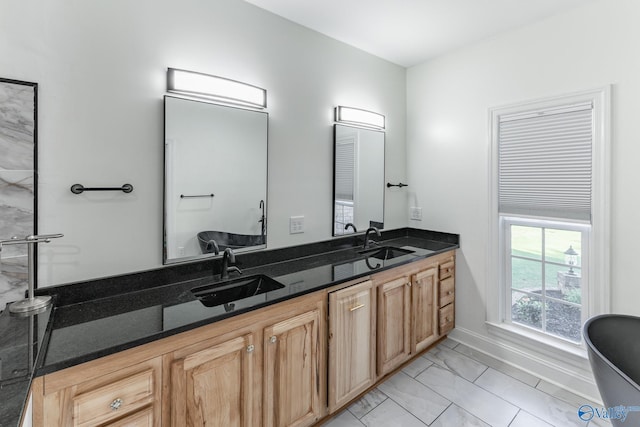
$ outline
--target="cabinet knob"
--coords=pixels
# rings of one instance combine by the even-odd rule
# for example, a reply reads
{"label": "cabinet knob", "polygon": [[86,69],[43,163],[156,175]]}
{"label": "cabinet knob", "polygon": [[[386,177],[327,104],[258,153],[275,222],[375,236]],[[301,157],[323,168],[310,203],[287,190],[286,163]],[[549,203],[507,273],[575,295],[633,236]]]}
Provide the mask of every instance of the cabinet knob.
{"label": "cabinet knob", "polygon": [[254,351],[255,347],[252,343],[251,345],[248,345],[246,349],[247,353],[252,353]]}
{"label": "cabinet knob", "polygon": [[119,398],[118,398],[111,402],[110,406],[113,411],[115,411],[119,409],[122,405],[123,404],[123,400]]}
{"label": "cabinet knob", "polygon": [[271,336],[269,340],[269,342],[273,344],[274,343],[277,341],[277,337],[275,336]]}
{"label": "cabinet knob", "polygon": [[448,291],[447,295],[452,295],[453,293],[453,291]]}

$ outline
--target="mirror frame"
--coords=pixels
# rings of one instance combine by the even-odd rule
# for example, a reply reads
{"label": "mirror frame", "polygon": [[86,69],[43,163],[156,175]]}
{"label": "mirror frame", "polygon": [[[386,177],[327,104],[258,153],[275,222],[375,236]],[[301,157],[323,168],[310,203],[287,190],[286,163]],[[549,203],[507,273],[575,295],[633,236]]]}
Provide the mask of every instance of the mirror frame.
{"label": "mirror frame", "polygon": [[166,131],[167,114],[166,99],[171,98],[213,105],[213,106],[264,114],[266,118],[265,139],[266,144],[265,173],[265,179],[264,184],[265,188],[264,205],[264,222],[262,226],[265,231],[263,244],[251,246],[240,249],[234,249],[234,253],[240,253],[258,251],[263,250],[267,248],[268,234],[268,217],[267,213],[268,203],[268,198],[269,140],[269,112],[262,110],[218,102],[194,97],[171,94],[166,94],[163,98],[163,113],[164,117],[163,136],[163,225],[162,237],[163,239],[162,252],[163,265],[167,265],[207,259],[220,259],[223,255],[222,250],[218,254],[212,253],[208,253],[172,258],[168,258],[167,243],[167,222],[168,218],[167,201],[167,172],[166,168],[167,162],[166,140],[167,136]]}
{"label": "mirror frame", "polygon": [[[348,128],[353,128],[362,131],[368,131],[382,134],[383,140],[382,155],[383,153],[382,178],[380,184],[382,188],[382,223],[381,221],[382,226],[378,227],[381,231],[384,227],[385,205],[386,193],[384,188],[386,173],[386,134],[385,129],[381,129],[337,122],[333,126],[333,174],[332,219],[331,223],[332,227],[332,236],[335,238],[353,234],[363,234],[367,229],[359,229],[357,233],[352,230],[349,230],[342,234],[336,234],[335,230],[336,224],[336,156],[336,143],[338,126],[342,126]],[[372,226],[370,221],[368,227]]]}

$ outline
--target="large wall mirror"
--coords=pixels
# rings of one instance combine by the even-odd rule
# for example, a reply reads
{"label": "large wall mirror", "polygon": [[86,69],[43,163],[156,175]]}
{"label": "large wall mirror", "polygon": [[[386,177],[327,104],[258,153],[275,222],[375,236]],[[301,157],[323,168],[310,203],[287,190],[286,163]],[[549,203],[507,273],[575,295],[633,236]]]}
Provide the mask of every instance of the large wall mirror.
{"label": "large wall mirror", "polygon": [[334,212],[333,235],[338,236],[355,232],[353,227],[345,227],[351,223],[359,231],[364,231],[371,226],[383,229],[384,217],[384,173],[385,133],[381,131],[336,124],[334,128]]}
{"label": "large wall mirror", "polygon": [[266,244],[267,156],[268,113],[226,106],[172,96],[165,96],[165,169],[164,262],[168,263],[219,255],[228,247],[236,252],[264,248]]}

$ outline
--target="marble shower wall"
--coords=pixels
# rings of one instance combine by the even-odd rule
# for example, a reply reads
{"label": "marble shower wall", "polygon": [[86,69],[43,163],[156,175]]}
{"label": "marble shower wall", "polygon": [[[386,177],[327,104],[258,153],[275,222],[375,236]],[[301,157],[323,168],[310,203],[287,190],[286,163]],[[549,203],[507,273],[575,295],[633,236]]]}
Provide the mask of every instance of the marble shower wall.
{"label": "marble shower wall", "polygon": [[[36,180],[35,161],[36,127],[35,116],[36,84],[0,79],[0,239],[6,239],[14,236],[23,237],[35,233],[35,184]],[[23,298],[27,285],[27,249],[25,245],[5,245],[0,252],[0,311],[4,310],[6,303]]]}

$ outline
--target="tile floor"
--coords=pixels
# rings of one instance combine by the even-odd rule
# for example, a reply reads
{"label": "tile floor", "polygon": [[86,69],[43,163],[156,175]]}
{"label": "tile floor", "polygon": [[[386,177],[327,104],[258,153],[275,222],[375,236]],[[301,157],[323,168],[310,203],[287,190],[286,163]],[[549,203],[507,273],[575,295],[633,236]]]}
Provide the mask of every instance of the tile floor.
{"label": "tile floor", "polygon": [[417,359],[346,409],[327,422],[323,427],[391,427],[395,426],[410,427],[463,427],[467,426],[482,427],[601,427],[612,426],[608,421],[595,418],[588,423],[578,419],[577,410],[583,404],[596,405],[576,395],[455,341],[448,339]]}

